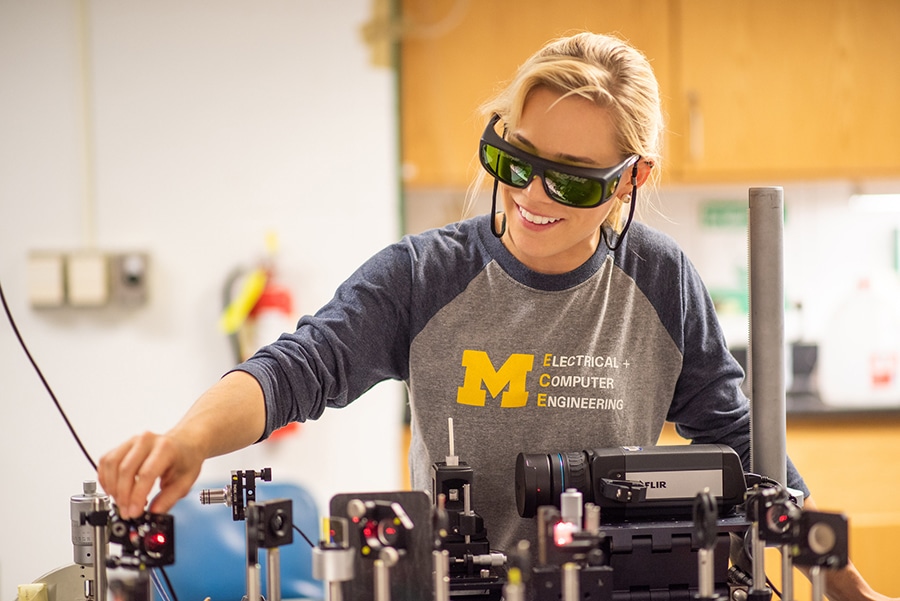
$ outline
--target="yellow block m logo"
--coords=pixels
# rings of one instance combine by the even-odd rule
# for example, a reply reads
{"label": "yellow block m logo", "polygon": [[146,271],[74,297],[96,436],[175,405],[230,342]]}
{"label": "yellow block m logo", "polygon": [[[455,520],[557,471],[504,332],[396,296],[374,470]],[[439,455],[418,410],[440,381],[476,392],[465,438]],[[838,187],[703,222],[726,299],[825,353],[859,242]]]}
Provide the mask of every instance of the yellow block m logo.
{"label": "yellow block m logo", "polygon": [[458,387],[457,403],[475,406],[485,406],[486,394],[482,382],[493,398],[506,389],[501,398],[501,407],[522,407],[526,405],[528,393],[525,387],[527,374],[533,369],[534,356],[525,354],[512,354],[499,370],[495,370],[487,353],[483,351],[465,350],[462,357],[462,365],[466,370],[463,387]]}

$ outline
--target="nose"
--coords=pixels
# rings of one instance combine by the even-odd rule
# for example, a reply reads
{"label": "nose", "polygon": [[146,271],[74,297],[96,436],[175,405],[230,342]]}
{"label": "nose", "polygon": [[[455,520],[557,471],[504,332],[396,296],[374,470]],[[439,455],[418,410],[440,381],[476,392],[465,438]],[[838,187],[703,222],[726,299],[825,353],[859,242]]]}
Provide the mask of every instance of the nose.
{"label": "nose", "polygon": [[523,192],[527,197],[537,199],[553,202],[547,193],[544,181],[542,176],[535,174],[531,178],[527,186],[523,188]]}

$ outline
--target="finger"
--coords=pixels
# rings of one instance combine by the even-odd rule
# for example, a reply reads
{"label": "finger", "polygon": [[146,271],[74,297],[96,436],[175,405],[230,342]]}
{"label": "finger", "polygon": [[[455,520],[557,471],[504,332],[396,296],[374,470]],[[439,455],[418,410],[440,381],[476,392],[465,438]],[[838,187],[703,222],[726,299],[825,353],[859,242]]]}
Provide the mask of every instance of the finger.
{"label": "finger", "polygon": [[160,491],[152,500],[149,506],[149,511],[155,513],[168,513],[178,501],[190,492],[191,481],[187,486],[177,486],[170,484],[161,487]]}
{"label": "finger", "polygon": [[175,439],[167,437],[161,437],[146,461],[145,466],[154,466],[154,474],[157,469],[162,472],[159,478],[160,489],[150,506],[150,511],[157,513],[164,513],[169,511],[176,502],[190,492],[191,487],[198,478],[202,465],[202,460]]}
{"label": "finger", "polygon": [[97,470],[98,481],[103,490],[115,499],[119,497],[118,482],[118,470],[120,462],[127,452],[132,442],[130,441],[123,444],[101,457],[98,463]]}
{"label": "finger", "polygon": [[127,497],[130,493],[136,468],[130,468],[129,464],[134,462],[134,448],[140,445],[140,437],[133,437],[101,458],[97,468],[98,479],[105,492],[118,502],[127,501]]}
{"label": "finger", "polygon": [[160,479],[160,491],[152,501],[150,505],[150,511],[157,513],[164,513],[169,511],[175,504],[179,500],[188,494],[199,476],[203,461],[173,440],[165,439],[169,444],[158,447],[156,452],[161,452],[166,446],[166,452],[170,453],[174,460],[168,462],[169,466]]}
{"label": "finger", "polygon": [[118,494],[116,498],[119,504],[120,514],[126,519],[136,517],[142,514],[150,492],[157,478],[161,475],[165,468],[150,460],[159,437],[152,433],[146,432],[133,439],[132,444],[119,464],[116,480],[116,486]]}

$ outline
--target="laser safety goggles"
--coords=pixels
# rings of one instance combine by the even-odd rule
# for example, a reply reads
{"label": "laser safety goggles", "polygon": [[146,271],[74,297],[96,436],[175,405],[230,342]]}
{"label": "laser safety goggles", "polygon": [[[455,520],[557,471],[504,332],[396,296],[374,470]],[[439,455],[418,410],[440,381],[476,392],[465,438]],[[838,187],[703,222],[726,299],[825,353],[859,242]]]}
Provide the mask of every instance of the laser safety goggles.
{"label": "laser safety goggles", "polygon": [[618,186],[624,171],[640,159],[639,155],[633,154],[616,166],[603,169],[580,167],[548,160],[525,151],[512,145],[499,135],[495,128],[501,116],[494,114],[481,137],[479,153],[480,162],[487,172],[502,183],[520,189],[527,187],[534,177],[540,177],[545,191],[550,198],[564,205],[579,208],[594,208],[610,200]]}

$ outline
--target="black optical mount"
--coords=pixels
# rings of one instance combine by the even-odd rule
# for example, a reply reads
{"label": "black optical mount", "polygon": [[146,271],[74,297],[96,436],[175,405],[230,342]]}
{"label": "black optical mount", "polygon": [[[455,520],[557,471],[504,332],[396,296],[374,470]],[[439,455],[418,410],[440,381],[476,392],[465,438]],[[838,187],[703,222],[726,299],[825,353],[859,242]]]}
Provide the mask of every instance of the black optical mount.
{"label": "black optical mount", "polygon": [[264,468],[260,471],[250,470],[232,470],[230,485],[222,489],[203,489],[200,494],[200,502],[205,505],[223,503],[232,507],[232,521],[243,521],[247,518],[246,507],[256,501],[256,479],[268,482],[272,481],[272,473],[271,468]]}
{"label": "black optical mount", "polygon": [[500,600],[502,592],[502,583],[494,568],[503,566],[507,560],[504,554],[492,553],[483,519],[472,507],[473,488],[475,475],[472,467],[455,456],[452,417],[448,420],[449,452],[444,462],[435,462],[432,466],[432,498],[434,505],[434,514],[436,546],[449,554],[450,593],[464,595],[471,590],[487,591],[487,598]]}

